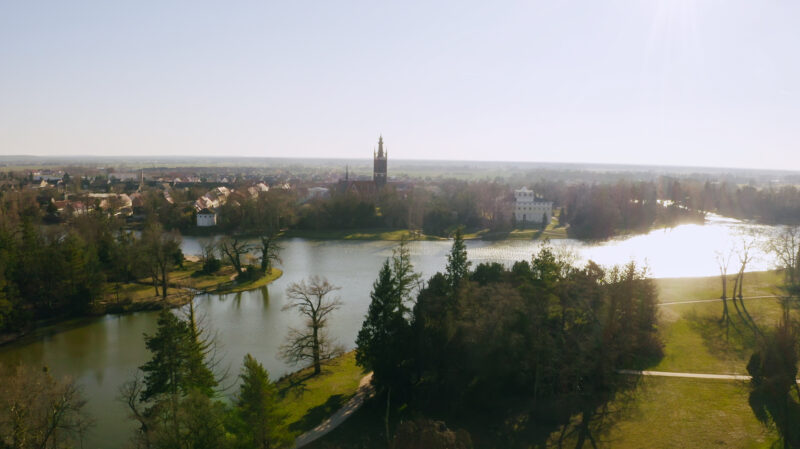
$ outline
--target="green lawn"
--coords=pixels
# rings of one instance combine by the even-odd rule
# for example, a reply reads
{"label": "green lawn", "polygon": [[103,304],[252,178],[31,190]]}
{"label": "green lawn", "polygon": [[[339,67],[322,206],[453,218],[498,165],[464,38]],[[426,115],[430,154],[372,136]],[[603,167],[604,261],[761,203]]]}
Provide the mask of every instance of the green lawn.
{"label": "green lawn", "polygon": [[[721,301],[665,305],[661,307],[659,325],[666,356],[652,370],[703,373],[727,373],[746,374],[745,367],[755,343],[754,333],[739,318],[731,301],[728,301],[729,311],[733,319],[733,324],[727,328],[718,320],[722,317],[723,305]],[[656,279],[660,294],[660,302],[665,303],[719,298],[721,290],[719,277],[702,277],[704,278]],[[743,291],[744,296],[768,296],[779,292],[776,287],[781,281],[780,274],[773,271],[746,273]],[[774,298],[745,299],[746,308],[755,321],[763,328],[771,327],[779,321],[781,310],[778,300]]]}
{"label": "green lawn", "polygon": [[[721,294],[721,282],[718,276],[710,277],[664,278],[655,280],[659,290],[659,298],[661,302],[669,302],[719,298]],[[782,281],[782,274],[775,271],[765,271],[759,272],[745,273],[745,280],[743,288],[743,297],[751,296],[774,295],[780,291],[776,288]],[[733,282],[728,282],[728,296],[732,295]]]}
{"label": "green lawn", "polygon": [[277,383],[281,399],[280,406],[289,416],[290,430],[299,434],[307,431],[313,428],[340,408],[356,393],[360,381],[366,373],[355,364],[355,352],[349,352],[338,358],[332,363],[323,367],[322,371],[319,375],[313,376],[313,368],[308,368],[292,374]]}
{"label": "green lawn", "polygon": [[[746,384],[738,382],[695,379],[665,378],[650,377],[643,380],[628,403],[618,410],[619,415],[613,425],[606,429],[597,429],[595,436],[599,441],[599,447],[610,448],[717,448],[721,447],[738,448],[768,448],[775,439],[775,435],[767,430],[755,417],[748,404],[748,393]],[[568,443],[565,447],[575,447]]]}

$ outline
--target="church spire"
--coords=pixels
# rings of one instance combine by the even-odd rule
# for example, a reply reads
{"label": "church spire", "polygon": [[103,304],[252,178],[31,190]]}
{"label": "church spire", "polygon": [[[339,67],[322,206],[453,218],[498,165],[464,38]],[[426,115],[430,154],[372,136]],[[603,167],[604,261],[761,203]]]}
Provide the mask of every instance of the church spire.
{"label": "church spire", "polygon": [[382,158],[384,157],[383,141],[382,136],[383,135],[380,135],[378,145],[378,152],[377,157]]}

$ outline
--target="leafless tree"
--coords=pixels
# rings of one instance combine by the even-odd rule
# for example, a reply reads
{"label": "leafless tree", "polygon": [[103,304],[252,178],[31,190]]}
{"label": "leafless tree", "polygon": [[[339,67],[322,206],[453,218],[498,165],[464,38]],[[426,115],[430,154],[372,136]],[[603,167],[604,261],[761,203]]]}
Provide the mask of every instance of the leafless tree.
{"label": "leafless tree", "polygon": [[181,241],[181,236],[176,232],[165,232],[159,223],[152,223],[147,226],[142,233],[142,259],[152,278],[157,295],[159,294],[158,287],[160,284],[162,297],[166,299],[169,280],[169,271],[171,267],[177,263],[181,263],[182,254],[180,249]]}
{"label": "leafless tree", "polygon": [[0,446],[18,449],[39,448],[71,448],[81,441],[91,422],[82,410],[86,402],[75,382],[69,379],[55,380],[46,370],[37,370],[30,367],[20,366],[5,376],[0,385]]}
{"label": "leafless tree", "polygon": [[288,362],[294,364],[309,360],[314,368],[314,374],[320,374],[322,363],[342,353],[342,348],[334,343],[327,334],[328,317],[331,313],[341,307],[343,301],[338,297],[331,298],[327,295],[341,288],[329,283],[327,279],[313,276],[308,280],[290,284],[287,289],[287,295],[290,300],[282,310],[296,309],[305,319],[304,327],[298,329],[294,328],[290,329],[286,342],[281,349],[281,355]]}
{"label": "leafless tree", "polygon": [[776,258],[780,268],[784,270],[784,286],[787,296],[786,300],[796,297],[800,292],[800,226],[785,227],[781,232],[770,239],[767,245],[768,250],[774,254]]}
{"label": "leafless tree", "polygon": [[[742,239],[739,246],[735,250],[739,263],[739,270],[734,285],[734,289],[732,299],[737,311],[744,322],[748,324],[754,331],[759,332],[759,328],[748,311],[743,300],[743,291],[744,275],[747,265],[754,260],[753,251],[757,243],[753,237]],[[736,302],[738,296],[739,306]]]}
{"label": "leafless tree", "polygon": [[720,317],[720,322],[725,324],[726,328],[726,335],[727,337],[728,328],[731,322],[727,300],[727,294],[728,290],[727,286],[728,278],[728,270],[733,251],[725,253],[718,251],[716,253],[716,261],[719,269],[722,291],[720,299],[723,301],[723,311],[721,319]]}
{"label": "leafless tree", "polygon": [[250,245],[242,241],[237,237],[223,237],[218,243],[218,247],[221,253],[227,256],[239,275],[243,273],[241,257],[249,252],[251,249]]}
{"label": "leafless tree", "polygon": [[271,273],[274,263],[282,263],[282,260],[280,256],[280,252],[282,249],[281,245],[278,243],[276,234],[267,232],[260,236],[261,246],[260,244],[261,260],[261,270],[266,274]]}

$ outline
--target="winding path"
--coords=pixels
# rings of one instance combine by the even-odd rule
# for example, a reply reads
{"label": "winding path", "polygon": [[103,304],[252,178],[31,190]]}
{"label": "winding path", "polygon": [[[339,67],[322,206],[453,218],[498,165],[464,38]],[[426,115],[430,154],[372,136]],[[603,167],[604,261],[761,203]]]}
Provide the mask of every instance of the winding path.
{"label": "winding path", "polygon": [[[617,370],[619,374],[646,376],[669,377],[704,379],[726,380],[749,381],[751,380],[751,376],[747,375],[727,374],[712,374],[696,373],[674,372],[651,371],[627,370]],[[800,385],[800,378],[795,381]]]}
{"label": "winding path", "polygon": [[371,372],[361,379],[357,392],[346,404],[327,419],[313,429],[299,436],[295,441],[295,449],[300,448],[307,445],[330,432],[337,427],[348,418],[357,410],[360,408],[364,401],[374,394],[374,389],[371,384],[372,376]]}

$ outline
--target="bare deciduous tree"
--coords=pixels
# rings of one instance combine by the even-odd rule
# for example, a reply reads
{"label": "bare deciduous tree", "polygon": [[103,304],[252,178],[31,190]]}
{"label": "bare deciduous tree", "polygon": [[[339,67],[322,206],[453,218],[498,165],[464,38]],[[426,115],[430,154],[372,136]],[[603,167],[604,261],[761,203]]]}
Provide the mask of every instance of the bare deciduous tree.
{"label": "bare deciduous tree", "polygon": [[86,402],[82,397],[79,387],[71,379],[56,380],[45,370],[37,370],[29,367],[19,366],[0,383],[0,446],[18,449],[39,448],[64,448],[73,447],[80,442],[91,423],[82,410]]}
{"label": "bare deciduous tree", "polygon": [[251,248],[246,242],[240,241],[238,237],[223,237],[218,243],[218,247],[221,253],[227,256],[239,275],[243,273],[241,257],[249,252]]}
{"label": "bare deciduous tree", "polygon": [[339,297],[330,298],[328,295],[341,288],[329,283],[327,279],[313,276],[308,280],[290,284],[287,289],[287,295],[290,301],[282,310],[296,309],[304,318],[305,322],[303,327],[290,329],[286,342],[281,349],[281,355],[287,362],[296,364],[305,361],[310,361],[316,374],[320,373],[322,363],[342,353],[342,348],[334,343],[327,334],[328,317],[334,311],[341,307],[342,303]]}
{"label": "bare deciduous tree", "polygon": [[[734,288],[732,296],[733,303],[736,308],[737,312],[745,323],[752,328],[755,332],[759,332],[759,328],[747,309],[743,299],[743,292],[744,274],[747,266],[754,258],[752,250],[756,247],[755,238],[742,238],[739,247],[735,250],[739,263],[739,270],[734,284]],[[739,305],[736,301],[738,297]]]}
{"label": "bare deciduous tree", "polygon": [[787,294],[790,298],[796,296],[800,293],[800,226],[785,227],[779,234],[772,237],[769,241],[767,245],[768,250],[774,254],[780,267],[784,270],[785,280],[785,289]]}
{"label": "bare deciduous tree", "polygon": [[265,233],[260,236],[261,245],[259,249],[261,253],[261,270],[266,274],[271,274],[274,263],[282,263],[282,260],[280,256],[280,251],[283,249],[277,241],[277,235],[274,233]]}
{"label": "bare deciduous tree", "polygon": [[724,253],[717,251],[715,255],[717,264],[719,269],[722,291],[720,299],[722,300],[723,306],[723,312],[719,322],[725,324],[726,330],[726,336],[727,338],[728,329],[731,322],[727,300],[727,294],[728,290],[727,286],[728,278],[728,269],[733,251],[729,251],[728,253]]}

